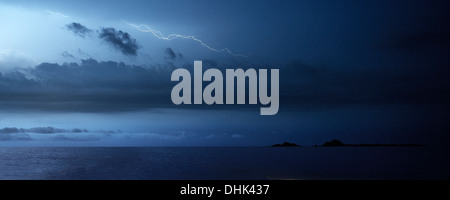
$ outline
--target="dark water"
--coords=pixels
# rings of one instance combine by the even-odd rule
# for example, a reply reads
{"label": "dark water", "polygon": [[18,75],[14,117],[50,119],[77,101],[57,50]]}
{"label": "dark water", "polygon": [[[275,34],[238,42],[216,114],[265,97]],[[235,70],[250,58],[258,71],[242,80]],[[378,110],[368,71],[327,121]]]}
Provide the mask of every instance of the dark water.
{"label": "dark water", "polygon": [[449,151],[438,150],[427,147],[346,147],[314,148],[310,147],[300,148],[242,147],[176,147],[120,148],[116,147],[108,148],[40,148],[0,148],[0,179],[156,179],[160,180],[171,179],[450,179],[450,155]]}

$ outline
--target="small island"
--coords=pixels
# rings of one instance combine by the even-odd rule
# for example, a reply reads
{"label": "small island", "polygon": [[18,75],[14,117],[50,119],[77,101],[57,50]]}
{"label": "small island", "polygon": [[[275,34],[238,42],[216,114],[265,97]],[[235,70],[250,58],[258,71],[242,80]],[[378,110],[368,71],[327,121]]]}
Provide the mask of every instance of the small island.
{"label": "small island", "polygon": [[299,147],[301,146],[294,143],[285,142],[281,144],[275,144],[271,146],[273,147]]}
{"label": "small island", "polygon": [[[325,142],[325,143],[319,146],[320,145],[313,145],[313,147],[412,147],[423,146],[420,144],[377,144],[379,143],[373,144],[346,144],[337,139],[333,139],[333,140]],[[275,144],[270,147],[302,147],[302,146],[297,144],[288,142],[285,142],[281,144]]]}

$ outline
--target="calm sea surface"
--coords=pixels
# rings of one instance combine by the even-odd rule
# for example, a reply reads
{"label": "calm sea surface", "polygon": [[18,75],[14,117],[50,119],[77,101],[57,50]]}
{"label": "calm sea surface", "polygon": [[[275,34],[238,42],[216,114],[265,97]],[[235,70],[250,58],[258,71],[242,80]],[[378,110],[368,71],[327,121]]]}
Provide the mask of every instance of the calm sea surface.
{"label": "calm sea surface", "polygon": [[0,148],[0,179],[155,179],[159,180],[174,179],[450,179],[450,152],[429,147],[341,147],[315,148],[311,147],[291,148],[251,147],[140,147],[133,148],[105,147],[49,148],[42,147],[34,148]]}

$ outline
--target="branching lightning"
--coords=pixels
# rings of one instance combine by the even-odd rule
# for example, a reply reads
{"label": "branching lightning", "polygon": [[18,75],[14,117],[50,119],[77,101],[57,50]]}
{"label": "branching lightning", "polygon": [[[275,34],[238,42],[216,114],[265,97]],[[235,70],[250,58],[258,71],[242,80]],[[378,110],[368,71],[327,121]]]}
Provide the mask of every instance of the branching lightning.
{"label": "branching lightning", "polygon": [[221,50],[217,49],[210,47],[210,46],[194,36],[188,36],[177,34],[170,34],[166,36],[165,36],[159,31],[155,30],[144,24],[138,25],[130,23],[125,21],[125,23],[126,23],[131,26],[136,28],[138,30],[144,32],[152,33],[153,35],[159,39],[166,40],[172,40],[178,38],[187,39],[195,41],[199,43],[203,46],[212,51],[219,52],[225,52],[231,55],[236,56],[244,57],[248,57],[248,55],[246,55],[238,54],[234,53],[227,48],[219,49]]}

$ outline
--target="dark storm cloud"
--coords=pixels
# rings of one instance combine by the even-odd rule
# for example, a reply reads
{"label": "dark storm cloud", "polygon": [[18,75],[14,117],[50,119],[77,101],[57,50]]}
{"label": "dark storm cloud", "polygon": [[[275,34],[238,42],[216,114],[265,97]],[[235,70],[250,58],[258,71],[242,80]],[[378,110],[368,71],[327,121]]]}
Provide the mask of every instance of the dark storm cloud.
{"label": "dark storm cloud", "polygon": [[177,56],[173,50],[171,49],[173,48],[167,48],[166,47],[165,52],[168,57],[166,57],[166,59],[175,60]]}
{"label": "dark storm cloud", "polygon": [[33,133],[47,134],[60,133],[74,133],[87,132],[87,130],[76,129],[72,130],[64,129],[60,129],[52,127],[34,127],[36,128],[24,129],[26,132]]}
{"label": "dark storm cloud", "polygon": [[74,34],[83,38],[88,34],[92,32],[92,30],[79,23],[74,22],[69,24],[68,25],[67,23],[66,28],[74,33]]}
{"label": "dark storm cloud", "polygon": [[119,50],[125,55],[137,55],[137,51],[139,47],[135,39],[130,36],[127,32],[123,32],[119,30],[118,31],[113,28],[101,28],[99,31],[99,37],[110,44],[115,48]]}
{"label": "dark storm cloud", "polygon": [[[177,66],[171,63],[147,66],[137,66],[109,61],[99,62],[93,59],[82,60],[80,64],[74,63],[55,64],[43,63],[35,67],[10,72],[0,73],[0,105],[2,109],[28,109],[58,111],[96,112],[110,112],[139,110],[155,108],[188,108],[193,106],[189,105],[174,106],[169,95],[176,82],[170,81],[171,72],[178,67],[182,67],[192,71],[192,62]],[[397,69],[343,69],[331,66],[306,64],[300,61],[296,61],[289,64],[277,65],[280,70],[280,109],[296,106],[311,107],[319,107],[362,104],[446,104],[450,101],[450,84],[448,78],[450,74],[450,70],[442,65],[429,65],[425,68],[412,65],[407,70]],[[203,66],[210,68],[220,68],[224,73],[224,68],[244,68],[246,67],[219,63],[214,60],[204,60]],[[200,109],[239,109],[246,105],[222,105],[208,106],[204,105],[194,107]],[[267,66],[251,66],[255,68],[267,68]]]}
{"label": "dark storm cloud", "polygon": [[24,69],[19,71],[4,73],[0,73],[0,100],[2,109],[29,109],[63,111],[74,110],[85,112],[134,110],[162,106],[171,104],[170,95],[171,87],[170,74],[174,67],[173,65],[133,66],[110,61],[104,62],[99,62],[92,59],[82,60],[81,64],[73,63],[57,64],[43,63],[33,68]]}
{"label": "dark storm cloud", "polygon": [[[136,55],[139,48],[139,46],[136,41],[136,39],[132,38],[128,33],[120,30],[116,30],[115,28],[101,28],[97,30],[99,37],[115,48],[121,51],[125,55]],[[74,23],[67,24],[66,27],[69,31],[73,32],[76,35],[84,38],[94,30],[92,30],[79,23],[73,22]],[[62,56],[69,58],[74,58],[74,56],[66,52],[64,52]],[[80,49],[78,53],[82,54],[82,52]],[[175,58],[177,56],[174,54]]]}
{"label": "dark storm cloud", "polygon": [[7,133],[5,134],[11,133],[15,133],[24,132],[23,129],[14,128],[14,127],[12,128],[6,127],[2,129],[0,129],[0,133]]}

